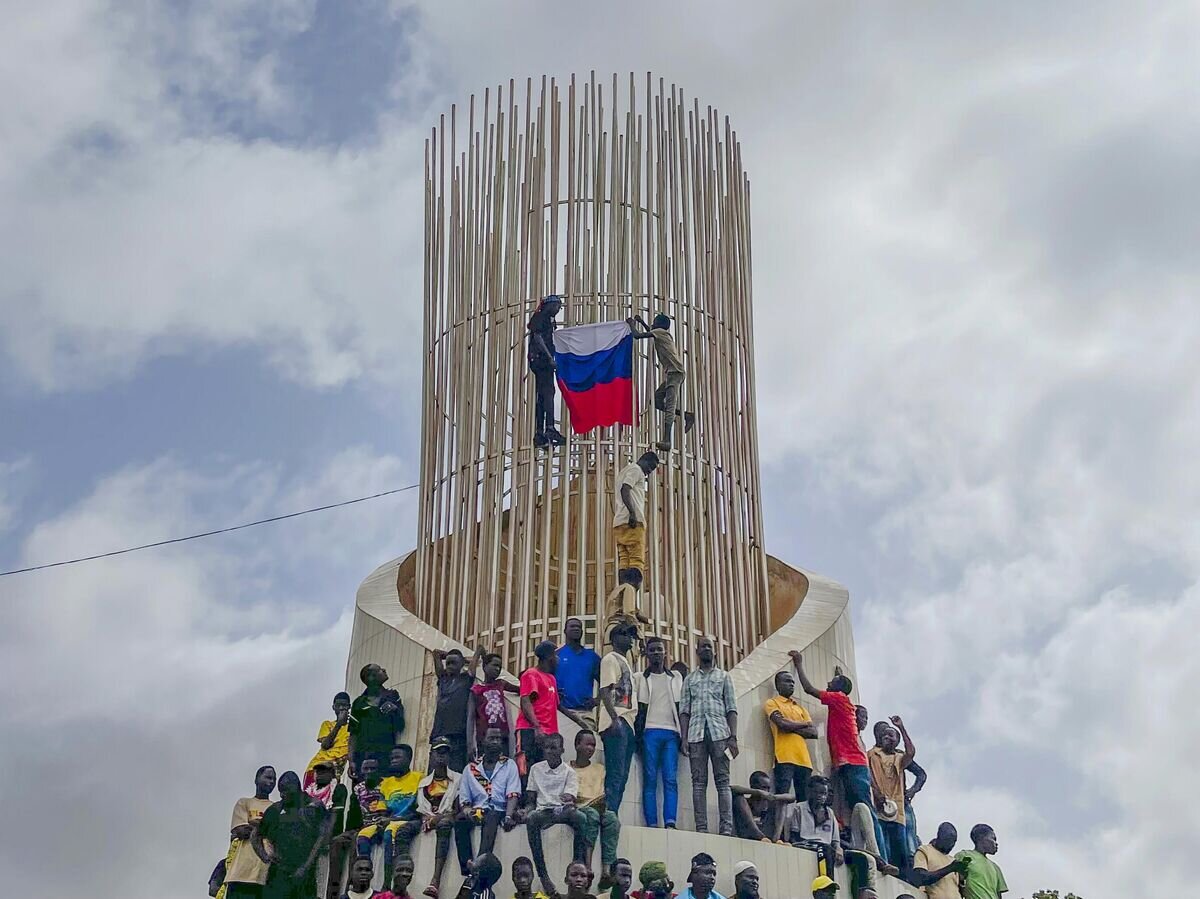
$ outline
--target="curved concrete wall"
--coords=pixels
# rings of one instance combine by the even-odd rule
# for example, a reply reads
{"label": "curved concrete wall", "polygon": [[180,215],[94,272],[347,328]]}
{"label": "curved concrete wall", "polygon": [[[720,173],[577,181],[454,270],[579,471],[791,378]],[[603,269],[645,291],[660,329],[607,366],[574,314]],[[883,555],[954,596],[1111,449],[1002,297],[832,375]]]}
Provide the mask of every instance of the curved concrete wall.
{"label": "curved concrete wall", "polygon": [[[790,664],[789,650],[802,649],[813,682],[824,683],[837,665],[853,677],[855,670],[847,591],[837,583],[811,572],[805,572],[809,589],[794,613],[731,671],[738,703],[741,753],[732,766],[733,782],[745,784],[754,769],[770,770],[773,762],[771,738],[761,706],[773,695],[773,674]],[[347,689],[353,694],[362,691],[357,672],[369,662],[382,664],[390,674],[389,686],[399,691],[407,710],[406,740],[416,748],[415,765],[423,768],[427,760],[427,740],[432,724],[434,700],[433,649],[465,648],[413,615],[399,600],[406,588],[401,574],[413,571],[408,557],[382,565],[365,580],[358,591],[347,671]],[[816,874],[816,856],[806,851],[698,833],[645,828],[642,824],[640,766],[634,762],[621,810],[623,827],[620,853],[637,864],[649,859],[666,860],[679,890],[685,878],[689,858],[698,851],[707,851],[719,860],[719,891],[732,893],[730,873],[732,862],[746,857],[760,865],[764,896],[808,896],[807,885]],[[811,743],[816,769],[827,769],[829,762],[824,734],[825,711],[819,704],[803,696],[804,703],[822,730],[822,738]],[[547,836],[547,859],[552,872],[564,870],[571,849],[556,827]],[[505,861],[529,852],[522,829],[500,836],[497,849]],[[681,829],[692,826],[691,784],[686,764],[679,771]],[[421,839],[416,850],[419,877],[427,877],[432,865],[432,839]],[[890,878],[880,877],[881,899],[921,891]],[[569,747],[578,727],[563,717],[559,724]],[[449,866],[443,891],[457,887],[454,861]],[[716,822],[715,793],[710,789],[710,821]],[[511,888],[507,876],[496,892],[503,897]],[[844,871],[839,877],[848,890]]]}

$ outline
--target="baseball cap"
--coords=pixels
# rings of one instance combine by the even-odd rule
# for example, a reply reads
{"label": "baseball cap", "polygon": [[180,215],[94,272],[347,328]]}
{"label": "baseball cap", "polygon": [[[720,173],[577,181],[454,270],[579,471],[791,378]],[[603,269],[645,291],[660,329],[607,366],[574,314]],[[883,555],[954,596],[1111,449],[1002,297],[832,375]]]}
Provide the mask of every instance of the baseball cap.
{"label": "baseball cap", "polygon": [[756,866],[752,862],[744,860],[736,862],[733,866],[732,871],[734,879],[746,870],[755,869]]}
{"label": "baseball cap", "polygon": [[431,751],[444,750],[450,750],[450,744],[448,740],[442,737],[437,737],[432,740],[431,745]]}
{"label": "baseball cap", "polygon": [[821,875],[814,879],[810,888],[812,892],[827,889],[832,887],[834,890],[838,890],[839,886],[836,882],[826,875]]}

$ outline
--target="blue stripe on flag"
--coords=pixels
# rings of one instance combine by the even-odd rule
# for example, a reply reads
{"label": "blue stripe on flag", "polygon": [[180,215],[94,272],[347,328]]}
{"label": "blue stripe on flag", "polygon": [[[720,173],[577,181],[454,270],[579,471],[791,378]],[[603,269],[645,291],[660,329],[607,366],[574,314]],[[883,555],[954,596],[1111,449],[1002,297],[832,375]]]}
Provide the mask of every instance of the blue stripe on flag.
{"label": "blue stripe on flag", "polygon": [[630,379],[632,375],[632,336],[627,336],[613,348],[582,356],[565,353],[556,353],[557,376],[567,388],[576,393],[586,391],[598,383],[608,383],[617,379]]}

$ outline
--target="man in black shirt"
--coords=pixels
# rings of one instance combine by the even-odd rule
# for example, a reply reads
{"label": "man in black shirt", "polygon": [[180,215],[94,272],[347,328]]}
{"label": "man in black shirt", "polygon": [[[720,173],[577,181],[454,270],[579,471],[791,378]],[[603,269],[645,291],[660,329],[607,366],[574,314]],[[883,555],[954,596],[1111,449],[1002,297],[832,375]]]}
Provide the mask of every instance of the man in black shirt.
{"label": "man in black shirt", "polygon": [[556,428],[554,411],[556,368],[553,334],[556,326],[555,318],[562,307],[560,297],[550,294],[541,302],[529,321],[528,366],[534,377],[536,394],[534,423],[535,429],[534,446],[563,445],[566,440]]}
{"label": "man in black shirt", "polygon": [[387,671],[377,664],[368,664],[360,671],[360,678],[366,687],[363,692],[352,704],[348,721],[351,779],[358,779],[358,768],[367,756],[374,758],[382,769],[387,767],[392,747],[399,743],[405,727],[404,708],[397,691],[383,687],[388,677]]}
{"label": "man in black shirt", "polygon": [[[315,865],[319,851],[328,836],[328,813],[322,805],[313,802],[302,790],[299,776],[294,772],[288,771],[279,777],[278,788],[282,798],[265,811],[259,827],[252,836],[252,847],[262,860],[271,866],[263,893],[264,899],[316,899]],[[263,840],[270,841],[274,851],[268,852]]]}
{"label": "man in black shirt", "polygon": [[[449,768],[460,773],[464,770],[467,759],[467,734],[469,702],[474,681],[474,672],[464,672],[465,660],[463,655],[457,648],[447,651],[437,650],[433,653],[434,670],[437,677],[437,701],[431,736],[432,741],[443,740],[449,744]],[[480,656],[476,653],[475,660]]]}

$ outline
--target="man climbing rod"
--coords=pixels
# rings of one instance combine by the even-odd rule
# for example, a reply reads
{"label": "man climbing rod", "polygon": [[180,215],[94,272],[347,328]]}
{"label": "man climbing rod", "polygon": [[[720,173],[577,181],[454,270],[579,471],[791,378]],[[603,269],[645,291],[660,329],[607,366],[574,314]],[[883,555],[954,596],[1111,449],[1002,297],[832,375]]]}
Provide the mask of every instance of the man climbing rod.
{"label": "man climbing rod", "polygon": [[642,585],[645,567],[646,537],[646,481],[659,465],[659,457],[653,452],[645,452],[635,462],[628,464],[618,473],[614,493],[614,514],[613,531],[618,563],[618,583],[606,600],[606,618],[609,625],[639,621],[646,625],[650,621],[638,610],[636,596]]}
{"label": "man climbing rod", "polygon": [[540,303],[528,322],[529,339],[527,356],[529,369],[534,376],[536,396],[534,422],[535,431],[534,445],[540,448],[563,445],[566,440],[555,426],[556,361],[553,335],[556,325],[555,319],[562,307],[561,299],[556,295],[550,294]]}
{"label": "man climbing rod", "polygon": [[659,440],[655,448],[668,452],[672,446],[671,437],[675,416],[681,416],[684,420],[684,433],[689,432],[694,424],[694,413],[679,411],[679,394],[686,374],[680,354],[670,330],[670,317],[661,313],[655,316],[651,325],[647,326],[639,315],[626,320],[635,339],[653,339],[657,361],[663,372],[663,379],[656,389],[654,396],[655,408],[663,413]]}

